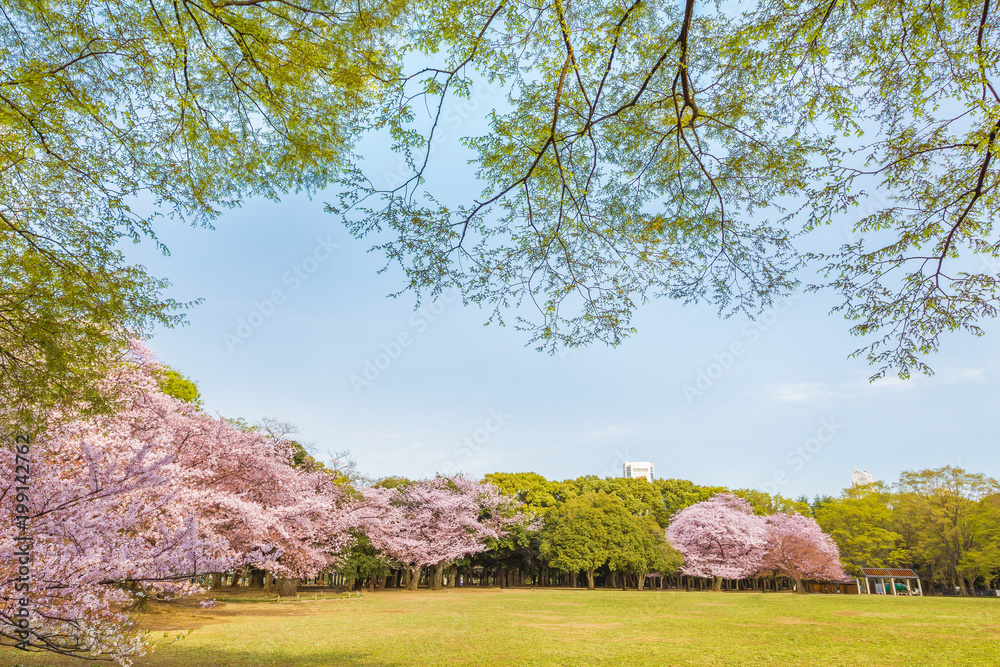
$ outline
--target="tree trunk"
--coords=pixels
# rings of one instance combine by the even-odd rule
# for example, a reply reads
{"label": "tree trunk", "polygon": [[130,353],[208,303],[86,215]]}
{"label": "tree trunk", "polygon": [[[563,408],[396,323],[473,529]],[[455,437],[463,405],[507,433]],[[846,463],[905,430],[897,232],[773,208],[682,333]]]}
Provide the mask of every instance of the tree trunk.
{"label": "tree trunk", "polygon": [[248,583],[249,587],[256,588],[261,588],[263,585],[264,571],[256,568],[250,570],[250,575]]}
{"label": "tree trunk", "polygon": [[211,586],[209,586],[213,589],[218,589],[222,587],[223,579],[223,573],[216,573],[212,573]]}
{"label": "tree trunk", "polygon": [[290,578],[280,577],[276,579],[276,591],[279,596],[290,597],[296,595],[299,579],[294,577]]}
{"label": "tree trunk", "polygon": [[409,579],[408,583],[407,590],[417,590],[418,585],[422,568],[421,566],[413,566],[409,568]]}
{"label": "tree trunk", "polygon": [[242,573],[238,572],[234,572],[232,579],[230,583],[230,588],[238,588],[241,580],[243,577]]}
{"label": "tree trunk", "polygon": [[711,590],[715,592],[721,591],[722,583],[722,578],[717,576],[714,579],[713,585]]}
{"label": "tree trunk", "polygon": [[587,590],[595,590],[594,575],[594,570],[595,569],[591,568],[586,570],[587,578]]}
{"label": "tree trunk", "polygon": [[447,587],[450,588],[454,588],[456,584],[457,576],[458,569],[456,565],[452,565],[449,569],[449,573]]}
{"label": "tree trunk", "polygon": [[264,572],[263,587],[263,592],[268,593],[274,591],[275,579],[273,575],[270,571]]}
{"label": "tree trunk", "polygon": [[640,573],[636,575],[637,577],[637,590],[641,592],[644,588],[645,578],[645,573]]}
{"label": "tree trunk", "polygon": [[576,571],[572,571],[570,575],[570,585],[573,589],[577,588],[577,578],[578,574]]}
{"label": "tree trunk", "polygon": [[431,588],[434,590],[439,590],[443,588],[443,583],[444,563],[439,561],[435,566]]}
{"label": "tree trunk", "polygon": [[795,583],[795,593],[800,594],[807,594],[808,592],[807,588],[804,586],[802,581],[800,577],[793,575],[792,577]]}

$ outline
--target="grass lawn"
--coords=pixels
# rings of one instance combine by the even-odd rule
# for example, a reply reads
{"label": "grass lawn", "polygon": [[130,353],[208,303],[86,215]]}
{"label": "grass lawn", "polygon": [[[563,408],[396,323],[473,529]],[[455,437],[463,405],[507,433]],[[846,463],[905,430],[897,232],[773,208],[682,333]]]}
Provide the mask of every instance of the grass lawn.
{"label": "grass lawn", "polygon": [[[165,630],[195,629],[187,638],[159,647],[153,655],[136,660],[136,666],[178,667],[182,666],[403,667],[439,665],[489,667],[653,665],[1000,665],[1000,599],[916,598],[870,596],[650,591],[584,590],[471,589],[446,591],[365,593],[360,599],[290,602],[232,600],[207,611],[194,606],[161,605],[141,618],[161,639]],[[0,665],[82,665],[86,663],[0,649]]]}

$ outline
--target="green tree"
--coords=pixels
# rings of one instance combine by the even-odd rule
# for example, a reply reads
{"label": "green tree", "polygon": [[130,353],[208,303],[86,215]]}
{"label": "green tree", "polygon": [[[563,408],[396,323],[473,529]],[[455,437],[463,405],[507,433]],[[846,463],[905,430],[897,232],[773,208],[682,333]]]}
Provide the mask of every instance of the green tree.
{"label": "green tree", "polygon": [[679,511],[689,506],[708,499],[713,495],[724,491],[723,487],[705,487],[696,485],[688,480],[666,479],[656,479],[653,484],[661,496],[664,512],[669,521]]}
{"label": "green tree", "polygon": [[643,590],[647,575],[654,572],[664,575],[674,573],[683,563],[683,556],[666,542],[664,530],[652,516],[631,516],[631,527],[622,534],[623,540],[619,547],[609,560],[609,565],[611,569],[635,576],[638,590]]}
{"label": "green tree", "polygon": [[367,582],[368,589],[373,591],[378,577],[383,577],[389,573],[393,564],[392,559],[386,556],[372,545],[365,535],[358,533],[353,536],[349,546],[342,555],[343,560],[339,570],[351,584]]}
{"label": "green tree", "polygon": [[156,239],[156,218],[169,215],[207,226],[220,210],[238,205],[247,195],[275,198],[287,191],[315,192],[334,181],[381,80],[394,70],[396,21],[403,3],[375,0],[345,6],[326,0],[297,5],[274,1],[152,2],[82,0],[77,4],[6,2],[0,29],[0,247],[0,390],[16,424],[39,414],[45,406],[68,400],[100,407],[92,397],[104,364],[150,327],[178,324],[177,304],[161,295],[167,283],[149,277],[143,267],[127,265],[117,247],[125,240]]}
{"label": "green tree", "polygon": [[571,481],[577,488],[580,495],[591,493],[606,493],[614,496],[621,500],[628,512],[637,516],[652,516],[664,529],[669,522],[670,515],[656,486],[641,478],[599,478],[595,476],[587,476]]}
{"label": "green tree", "polygon": [[541,553],[551,566],[570,572],[585,571],[588,589],[594,589],[594,576],[596,569],[606,565],[612,570],[634,574],[644,580],[646,574],[655,570],[676,569],[676,552],[666,545],[662,529],[651,515],[638,517],[630,513],[618,496],[596,491],[573,498],[549,514],[542,532]]}
{"label": "green tree", "polygon": [[507,473],[498,472],[485,475],[485,480],[497,486],[503,493],[517,500],[538,516],[544,516],[546,511],[579,494],[578,489],[570,483],[550,481],[535,473]]}
{"label": "green tree", "polygon": [[[941,332],[960,330],[981,335],[980,321],[996,315],[999,248],[992,223],[1000,212],[1000,165],[995,158],[1000,120],[1000,26],[992,3],[963,0],[930,6],[921,2],[758,0],[752,3],[556,1],[544,4],[449,0],[413,5],[410,38],[423,69],[398,81],[398,93],[384,115],[414,173],[410,182],[381,190],[355,171],[347,183],[353,189],[332,211],[358,210],[346,220],[355,235],[376,234],[381,252],[407,272],[409,290],[434,294],[454,286],[470,301],[489,305],[499,323],[520,304],[536,307],[517,322],[542,350],[600,340],[613,345],[632,333],[633,310],[651,296],[713,302],[723,312],[757,312],[798,287],[804,262],[820,272],[812,287],[833,289],[865,355],[878,374],[929,370],[921,357],[937,349]],[[461,201],[444,203],[434,187],[421,198],[432,150],[443,129],[450,96],[467,97],[485,81],[505,92],[485,134],[464,138],[483,189]],[[831,224],[849,231],[841,247],[815,254],[802,253],[793,243],[797,237]],[[427,104],[431,118],[416,118],[412,110]]]}
{"label": "green tree", "polygon": [[167,395],[192,404],[198,409],[202,409],[202,400],[197,384],[176,370],[166,365],[162,365],[160,370],[155,375],[160,391]]}
{"label": "green tree", "polygon": [[961,468],[947,466],[943,468],[904,472],[900,479],[898,513],[905,527],[904,535],[916,565],[931,573],[931,578],[959,589],[962,595],[969,595],[978,577],[987,577],[1000,566],[1000,515],[993,497],[1000,491],[998,480],[976,473],[970,473]]}
{"label": "green tree", "polygon": [[[114,406],[114,397],[102,395],[99,390],[109,371],[121,360],[137,330],[156,324],[171,326],[181,321],[176,311],[180,304],[159,297],[164,283],[151,279],[139,269],[122,264],[120,253],[94,248],[78,250],[47,249],[33,239],[26,239],[5,228],[3,204],[0,200],[0,398],[0,421],[6,429],[29,434],[43,428],[51,410],[71,403],[87,412],[109,410]],[[4,178],[0,191],[8,184]]]}
{"label": "green tree", "polygon": [[625,512],[624,508],[618,500],[604,494],[593,494],[572,499],[550,515],[542,534],[541,553],[551,566],[570,572],[586,571],[587,589],[595,589],[594,571],[607,562],[613,549],[614,533],[621,531],[621,519]]}
{"label": "green tree", "polygon": [[827,501],[816,509],[814,517],[824,532],[831,536],[839,548],[842,562],[849,573],[857,575],[861,567],[900,567],[908,564],[910,555],[906,548],[902,535],[898,531],[897,518],[893,512],[898,498],[881,482],[845,490],[841,497]]}

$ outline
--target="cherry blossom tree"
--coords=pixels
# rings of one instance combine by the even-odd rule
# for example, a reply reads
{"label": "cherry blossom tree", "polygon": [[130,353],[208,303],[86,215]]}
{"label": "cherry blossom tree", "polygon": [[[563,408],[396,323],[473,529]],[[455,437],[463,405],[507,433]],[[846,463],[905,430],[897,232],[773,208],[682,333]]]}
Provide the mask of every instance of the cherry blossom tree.
{"label": "cherry blossom tree", "polygon": [[787,576],[795,580],[797,593],[807,592],[802,582],[806,579],[837,582],[848,580],[840,562],[839,550],[831,537],[825,534],[814,519],[795,513],[779,513],[765,517],[764,521],[767,529],[767,543],[765,555],[761,563],[761,570]]}
{"label": "cherry blossom tree", "polygon": [[[350,503],[329,474],[289,466],[290,448],[257,430],[238,429],[224,419],[209,417],[190,404],[159,392],[154,375],[158,366],[151,352],[135,343],[129,359],[107,376],[104,395],[116,397],[118,408],[111,414],[84,418],[68,412],[51,415],[49,428],[28,448],[30,474],[18,474],[18,450],[0,446],[0,643],[67,654],[111,657],[124,664],[147,649],[144,638],[128,611],[149,596],[171,597],[200,592],[196,577],[249,564],[291,577],[311,574],[328,565],[349,521]],[[30,539],[27,590],[17,560],[27,535]]]}
{"label": "cherry blossom tree", "polygon": [[361,525],[372,544],[401,563],[409,574],[409,589],[416,589],[422,567],[436,566],[434,581],[439,588],[444,564],[487,549],[487,540],[501,538],[506,532],[506,528],[523,520],[514,501],[501,493],[494,485],[457,476],[423,480],[390,488],[376,486],[364,489],[365,504]]}
{"label": "cherry blossom tree", "polygon": [[666,531],[667,541],[684,556],[684,565],[681,570],[684,574],[714,579],[713,590],[721,590],[722,579],[740,579],[756,573],[764,557],[767,543],[767,532],[763,517],[755,516],[749,503],[731,494],[716,494],[709,499],[690,506],[677,513]]}

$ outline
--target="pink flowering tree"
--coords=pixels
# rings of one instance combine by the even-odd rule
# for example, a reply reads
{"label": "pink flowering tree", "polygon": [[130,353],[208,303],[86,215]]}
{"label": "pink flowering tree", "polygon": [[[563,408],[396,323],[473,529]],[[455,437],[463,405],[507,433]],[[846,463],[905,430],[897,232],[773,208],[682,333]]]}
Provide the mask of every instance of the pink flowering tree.
{"label": "pink flowering tree", "polygon": [[393,488],[371,487],[363,490],[365,505],[359,512],[361,527],[373,545],[399,562],[408,572],[410,590],[416,589],[422,567],[436,567],[432,586],[440,587],[444,564],[487,549],[487,541],[504,535],[508,527],[524,520],[517,507],[518,503],[503,494],[494,485],[457,476],[421,480]]}
{"label": "pink flowering tree", "polygon": [[765,554],[761,564],[761,570],[790,577],[796,582],[796,592],[806,593],[802,582],[806,579],[834,582],[840,582],[848,580],[840,562],[839,550],[831,537],[825,534],[814,519],[795,513],[778,513],[764,518],[767,531],[767,542]]}
{"label": "pink flowering tree", "polygon": [[[202,575],[248,564],[293,576],[308,574],[326,566],[347,521],[346,503],[327,474],[290,467],[288,448],[258,432],[246,432],[159,392],[154,378],[157,362],[143,346],[135,344],[130,359],[107,377],[106,395],[117,396],[118,408],[113,414],[86,418],[66,413],[50,416],[50,427],[29,446],[27,475],[16,448],[0,448],[0,643],[66,654],[111,657],[124,664],[147,649],[145,639],[128,612],[149,595],[165,598],[203,591],[194,581]],[[28,575],[22,574],[19,556],[29,544]]]}
{"label": "pink flowering tree", "polygon": [[767,532],[763,518],[755,515],[749,503],[731,494],[717,494],[709,499],[690,506],[677,513],[666,532],[668,542],[682,554],[684,561],[681,571],[688,575],[714,579],[713,590],[721,590],[722,579],[740,579],[756,573],[763,559],[767,542]]}

